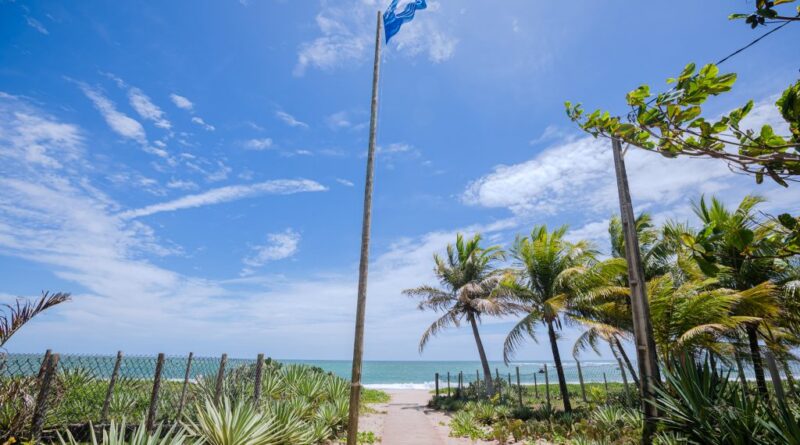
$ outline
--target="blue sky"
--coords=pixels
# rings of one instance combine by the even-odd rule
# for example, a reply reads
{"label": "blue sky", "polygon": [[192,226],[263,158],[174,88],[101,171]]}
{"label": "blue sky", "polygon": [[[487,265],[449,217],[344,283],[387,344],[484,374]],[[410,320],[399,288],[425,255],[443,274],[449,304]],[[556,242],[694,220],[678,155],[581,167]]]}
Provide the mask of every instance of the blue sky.
{"label": "blue sky", "polygon": [[[37,294],[42,290],[71,291],[75,300],[36,320],[7,345],[12,352],[52,349],[64,352],[194,353],[248,356],[261,352],[284,358],[346,359],[351,353],[375,14],[387,2],[368,0],[315,1],[36,2],[4,0],[0,2],[0,234],[1,300]],[[537,223],[570,224],[572,238],[590,238],[606,249],[605,226],[617,207],[607,143],[583,136],[564,116],[564,100],[624,112],[624,94],[644,82],[660,86],[687,63],[715,61],[758,35],[726,15],[750,4],[723,0],[654,2],[574,1],[558,5],[526,1],[434,0],[384,48],[366,346],[366,359],[476,359],[471,333],[456,329],[431,342],[422,357],[416,352],[419,335],[436,315],[418,312],[400,290],[433,281],[431,257],[459,232],[481,232],[492,243],[505,244]],[[691,219],[690,202],[702,193],[715,193],[732,204],[749,192],[769,198],[765,211],[798,211],[798,191],[767,184],[759,186],[714,161],[662,159],[656,155],[633,151],[627,158],[636,210],[649,210],[659,219]],[[733,94],[712,104],[711,112],[723,112],[752,98],[758,102],[749,123],[776,122],[773,97],[798,76],[798,27],[791,25],[722,66],[741,75]],[[490,358],[498,359],[509,320],[485,320],[482,328]],[[547,345],[530,342],[519,358],[549,358]],[[570,349],[576,331],[566,330],[561,345]]]}

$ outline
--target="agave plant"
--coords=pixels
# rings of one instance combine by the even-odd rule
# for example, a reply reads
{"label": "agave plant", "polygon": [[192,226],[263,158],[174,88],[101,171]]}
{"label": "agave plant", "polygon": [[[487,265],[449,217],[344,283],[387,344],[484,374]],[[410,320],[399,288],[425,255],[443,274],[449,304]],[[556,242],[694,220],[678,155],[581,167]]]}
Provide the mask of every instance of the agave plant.
{"label": "agave plant", "polygon": [[[143,421],[134,431],[127,440],[126,435],[128,429],[126,424],[123,420],[119,425],[112,421],[108,429],[104,429],[102,433],[101,440],[99,442],[93,427],[92,428],[90,423],[90,445],[182,445],[186,442],[186,436],[181,428],[174,426],[164,432],[160,424],[152,433],[148,433]],[[57,433],[58,438],[61,445],[81,445],[85,442],[77,442],[71,433],[68,429],[63,437],[61,433]]]}
{"label": "agave plant", "polygon": [[189,435],[209,445],[271,445],[280,443],[281,431],[277,428],[275,419],[265,415],[254,408],[251,403],[239,402],[232,402],[225,396],[219,404],[215,405],[211,399],[206,398],[203,403],[197,406],[196,422],[189,420],[185,425],[186,430]]}

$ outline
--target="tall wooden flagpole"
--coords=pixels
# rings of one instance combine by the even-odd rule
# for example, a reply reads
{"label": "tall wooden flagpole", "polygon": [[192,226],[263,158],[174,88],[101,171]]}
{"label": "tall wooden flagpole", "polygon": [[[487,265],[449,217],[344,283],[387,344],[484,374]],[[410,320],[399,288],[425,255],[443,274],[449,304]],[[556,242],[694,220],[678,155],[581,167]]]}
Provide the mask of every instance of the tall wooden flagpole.
{"label": "tall wooden flagpole", "polygon": [[374,160],[376,141],[378,102],[378,93],[381,47],[381,12],[378,11],[377,16],[371,106],[371,112],[365,186],[360,257],[358,290],[352,368],[347,445],[357,445],[357,440],[361,387],[363,347],[369,252],[369,248],[371,221],[371,208],[373,188]]}
{"label": "tall wooden flagpole", "polygon": [[625,246],[625,253],[628,266],[628,273],[631,296],[632,315],[636,350],[640,379],[640,391],[645,422],[643,430],[641,443],[647,445],[651,444],[656,425],[658,413],[654,403],[656,395],[654,389],[660,382],[660,377],[654,338],[650,315],[649,304],[646,294],[646,284],[627,177],[620,140],[613,138],[612,147],[618,189],[619,199]]}

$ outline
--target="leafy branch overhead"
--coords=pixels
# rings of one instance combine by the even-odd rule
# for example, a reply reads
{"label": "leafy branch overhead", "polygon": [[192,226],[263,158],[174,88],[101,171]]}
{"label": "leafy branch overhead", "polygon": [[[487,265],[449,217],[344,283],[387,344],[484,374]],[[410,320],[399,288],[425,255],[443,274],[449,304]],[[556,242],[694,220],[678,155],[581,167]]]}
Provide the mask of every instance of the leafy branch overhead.
{"label": "leafy branch overhead", "polygon": [[753,109],[753,101],[718,118],[704,117],[702,107],[709,98],[730,91],[736,80],[736,73],[720,74],[717,65],[707,64],[698,71],[692,62],[677,77],[666,80],[675,87],[654,97],[648,85],[643,85],[632,91],[626,96],[631,112],[624,118],[613,116],[607,111],[596,110],[590,113],[585,112],[580,104],[565,103],[568,116],[591,135],[617,138],[632,145],[670,157],[684,156],[718,158],[726,161],[731,168],[754,175],[758,184],[767,176],[784,187],[800,173],[800,80],[786,89],[776,103],[781,116],[789,125],[790,135],[778,135],[772,125],[766,124],[759,129],[742,128],[742,121]]}
{"label": "leafy branch overhead", "polygon": [[800,21],[800,6],[797,6],[797,16],[788,16],[775,7],[785,4],[795,3],[796,0],[775,0],[771,1],[763,0],[756,0],[756,11],[749,13],[736,13],[729,16],[730,19],[742,19],[753,28],[772,22]]}

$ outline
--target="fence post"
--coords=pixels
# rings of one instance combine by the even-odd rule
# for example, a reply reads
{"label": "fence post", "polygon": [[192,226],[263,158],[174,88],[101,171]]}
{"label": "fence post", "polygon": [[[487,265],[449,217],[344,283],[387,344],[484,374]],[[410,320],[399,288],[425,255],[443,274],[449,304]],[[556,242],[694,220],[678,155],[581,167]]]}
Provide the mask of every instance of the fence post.
{"label": "fence post", "polygon": [[582,369],[579,360],[576,359],[576,363],[579,380],[582,395],[582,399],[584,403],[587,403],[587,399],[585,389],[584,381],[582,373]]}
{"label": "fence post", "polygon": [[511,390],[512,384],[511,373],[509,372],[507,376],[508,378],[509,387]]}
{"label": "fence post", "polygon": [[521,383],[520,376],[519,366],[516,366],[516,376],[518,391],[518,396],[519,406],[521,407],[523,406],[522,389]]}
{"label": "fence post", "polygon": [[481,381],[480,377],[479,370],[476,370],[476,383],[478,383],[478,385]]}
{"label": "fence post", "polygon": [[447,396],[450,397],[451,395],[451,388],[450,377],[450,373],[448,370],[447,375]]}
{"label": "fence post", "polygon": [[157,359],[152,390],[146,423],[146,428],[148,432],[152,432],[155,428],[157,413],[159,393],[161,384],[161,380],[164,361],[165,358],[164,353],[159,353]]}
{"label": "fence post", "polygon": [[627,400],[629,405],[633,404],[633,400],[632,398],[629,390],[627,376],[622,364],[620,360],[619,362],[620,370],[623,382],[624,389],[626,400]]}
{"label": "fence post", "polygon": [[176,420],[180,420],[182,415],[183,407],[184,409],[188,389],[189,381],[191,373],[191,369],[193,357],[193,352],[190,352],[188,356],[187,364],[185,372],[185,376],[182,389],[178,407],[176,414]]}
{"label": "fence post", "polygon": [[52,349],[47,349],[44,355],[40,368],[39,372],[37,376],[37,381],[41,381],[42,378],[47,368],[50,357],[52,353]]}
{"label": "fence post", "polygon": [[123,351],[118,351],[116,358],[115,364],[110,378],[105,398],[101,412],[101,418],[100,416],[101,423],[106,423],[108,419],[108,414],[110,407],[110,403],[113,396],[114,389],[119,372],[123,355]]}
{"label": "fence post", "polygon": [[216,380],[215,393],[214,398],[215,404],[219,404],[221,398],[224,381],[224,374],[227,361],[227,354],[223,353],[220,360],[220,364],[218,374]]}
{"label": "fence post", "polygon": [[606,396],[608,396],[609,390],[608,383],[607,379],[606,374],[607,373],[603,372],[604,386],[605,386]]}
{"label": "fence post", "polygon": [[437,371],[435,374],[435,397],[438,398],[440,394],[439,387],[439,374]]}
{"label": "fence post", "polygon": [[544,367],[545,385],[545,389],[547,405],[548,409],[552,408],[551,407],[551,403],[549,385],[549,379],[547,365],[545,362]]}
{"label": "fence post", "polygon": [[33,443],[38,443],[43,429],[46,416],[48,398],[52,382],[57,370],[59,359],[59,354],[49,354],[47,362],[42,377],[39,382],[40,387],[37,397],[32,420],[31,433],[31,438]]}
{"label": "fence post", "polygon": [[463,396],[464,383],[463,375],[463,371],[460,371],[459,374],[459,395],[462,396]]}
{"label": "fence post", "polygon": [[263,371],[264,353],[257,354],[257,359],[255,371],[254,389],[253,398],[253,405],[257,408],[260,401],[261,392],[262,388],[262,377]]}
{"label": "fence post", "polygon": [[775,391],[775,396],[780,406],[785,406],[785,395],[779,371],[773,354],[770,350],[765,348],[764,353],[764,357],[768,367]]}
{"label": "fence post", "polygon": [[497,392],[498,396],[502,397],[502,382],[499,376],[499,372],[498,368],[496,368],[495,379]]}
{"label": "fence post", "polygon": [[537,374],[535,371],[533,375],[534,381],[534,386],[535,394],[535,398],[538,399],[539,395],[538,391]]}

